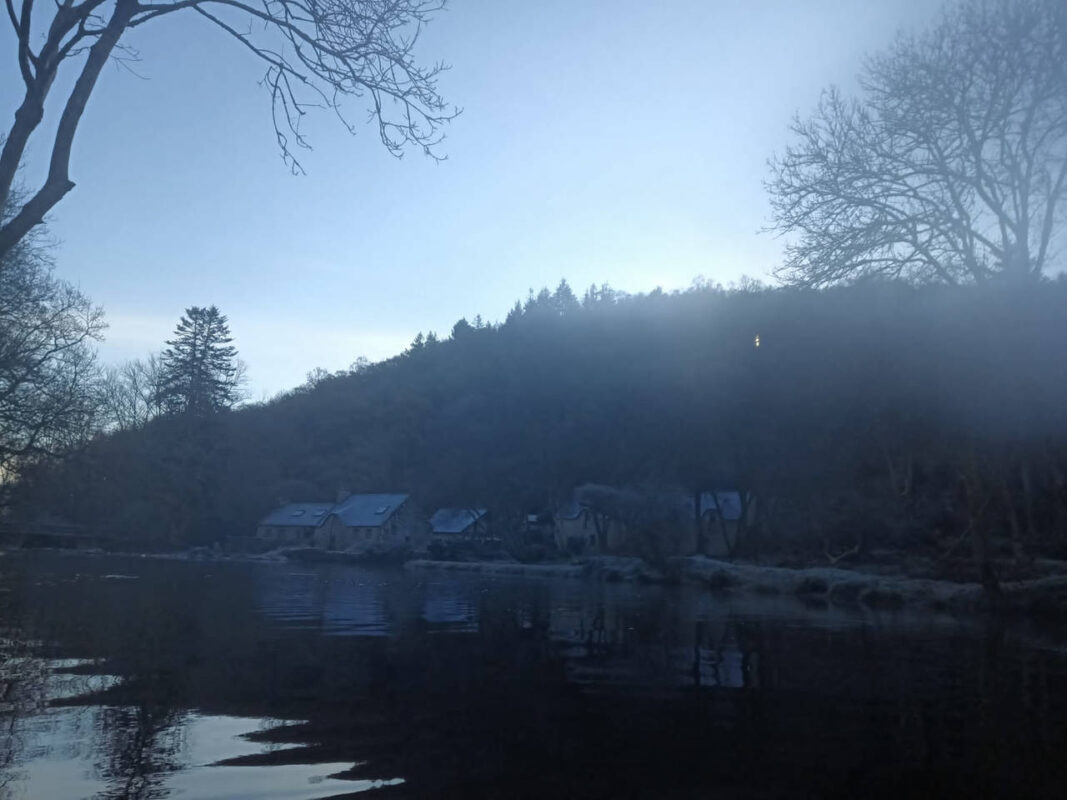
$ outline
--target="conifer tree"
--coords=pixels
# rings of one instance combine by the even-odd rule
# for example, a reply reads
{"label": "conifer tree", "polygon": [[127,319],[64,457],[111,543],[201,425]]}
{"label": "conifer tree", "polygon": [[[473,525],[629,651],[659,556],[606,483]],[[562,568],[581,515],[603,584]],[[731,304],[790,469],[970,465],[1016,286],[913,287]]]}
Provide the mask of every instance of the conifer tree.
{"label": "conifer tree", "polygon": [[195,306],[187,309],[179,322],[173,339],[166,342],[167,348],[162,355],[162,374],[159,403],[168,413],[187,413],[196,416],[204,416],[230,408],[239,400],[240,371],[236,348],[232,346],[227,317],[221,314],[216,306],[204,308]]}

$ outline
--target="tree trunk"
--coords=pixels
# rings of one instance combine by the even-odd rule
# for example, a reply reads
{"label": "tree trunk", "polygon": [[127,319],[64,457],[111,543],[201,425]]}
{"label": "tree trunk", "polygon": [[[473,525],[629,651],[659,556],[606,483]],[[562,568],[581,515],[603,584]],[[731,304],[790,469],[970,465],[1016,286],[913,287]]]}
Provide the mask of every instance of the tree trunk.
{"label": "tree trunk", "polygon": [[[58,123],[46,181],[33,196],[0,230],[0,259],[8,252],[34,227],[42,222],[45,215],[75,186],[69,177],[69,166],[74,137],[87,103],[102,70],[138,7],[136,0],[118,0],[111,17],[105,27],[89,50],[85,63],[66,102]],[[1,159],[4,179],[8,170],[18,167],[5,162],[21,157],[21,149],[39,121],[38,110],[31,105],[27,110],[25,123],[16,122],[16,129],[24,140],[14,142],[10,151],[6,145]],[[39,101],[43,106],[44,94],[38,94]],[[10,187],[0,183],[0,188],[6,190]]]}

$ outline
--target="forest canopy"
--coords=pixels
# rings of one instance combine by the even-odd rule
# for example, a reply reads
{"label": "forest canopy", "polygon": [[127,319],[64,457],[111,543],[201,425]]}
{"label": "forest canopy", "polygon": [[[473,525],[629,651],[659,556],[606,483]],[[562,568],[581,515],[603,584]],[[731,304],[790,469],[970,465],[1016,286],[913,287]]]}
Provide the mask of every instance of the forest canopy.
{"label": "forest canopy", "polygon": [[487,507],[503,527],[568,500],[580,485],[739,489],[760,497],[760,547],[812,549],[853,544],[915,547],[952,539],[977,525],[1039,552],[1067,553],[1067,369],[1061,347],[1067,339],[1067,280],[1020,287],[921,288],[892,282],[819,290],[753,287],[729,290],[702,284],[683,292],[629,296],[596,286],[579,301],[565,284],[518,305],[501,325],[458,323],[448,339],[419,336],[404,355],[334,374],[318,373],[306,385],[274,399],[196,421],[183,414],[158,417],[142,427],[100,436],[74,458],[36,471],[21,486],[22,514],[48,509],[72,520],[119,532],[146,547],[182,545],[250,534],[259,518],[280,501],[332,501],[338,490],[411,492],[425,509],[442,506]]}

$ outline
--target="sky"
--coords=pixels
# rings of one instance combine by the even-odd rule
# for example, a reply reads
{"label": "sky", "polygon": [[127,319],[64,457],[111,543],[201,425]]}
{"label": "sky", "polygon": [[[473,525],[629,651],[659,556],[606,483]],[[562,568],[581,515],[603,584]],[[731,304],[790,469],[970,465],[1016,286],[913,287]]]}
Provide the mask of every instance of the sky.
{"label": "sky", "polygon": [[[129,33],[140,61],[106,68],[86,111],[74,148],[71,175],[77,186],[49,217],[58,273],[104,307],[109,325],[100,359],[112,364],[160,350],[187,306],[216,304],[228,317],[235,344],[248,368],[250,397],[258,401],[301,383],[310,369],[342,370],[361,356],[377,361],[402,351],[420,330],[445,336],[460,317],[501,320],[516,300],[565,278],[579,295],[593,282],[632,292],[684,289],[698,276],[727,285],[745,275],[766,280],[781,261],[782,241],[763,231],[772,220],[765,190],[768,158],[788,145],[790,119],[811,110],[829,84],[851,91],[865,55],[887,46],[897,30],[923,28],[938,10],[931,0],[540,0],[453,0],[422,35],[420,59],[449,63],[438,89],[463,112],[448,128],[441,164],[412,151],[398,161],[380,145],[375,128],[360,126],[354,138],[327,113],[312,116],[304,129],[314,149],[300,156],[307,174],[294,177],[282,162],[274,137],[261,66],[247,51],[191,13],[165,16]],[[6,130],[21,93],[12,34],[0,32],[0,115]],[[40,135],[31,147],[22,177],[29,186],[44,172],[48,141]],[[349,106],[354,121],[365,118],[358,100]]]}

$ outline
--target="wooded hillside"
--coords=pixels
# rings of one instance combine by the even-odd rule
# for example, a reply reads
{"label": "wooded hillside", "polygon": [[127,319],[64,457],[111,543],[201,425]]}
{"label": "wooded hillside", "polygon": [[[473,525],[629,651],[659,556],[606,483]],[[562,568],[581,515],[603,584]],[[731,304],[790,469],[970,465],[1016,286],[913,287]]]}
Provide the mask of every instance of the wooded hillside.
{"label": "wooded hillside", "polygon": [[70,460],[29,471],[19,490],[15,511],[114,529],[152,547],[212,542],[229,534],[248,535],[259,518],[281,500],[332,500],[338,491],[410,491],[421,506],[488,507],[500,528],[569,499],[572,489],[588,482],[625,487],[732,488],[760,498],[758,524],[748,548],[838,550],[856,545],[944,549],[973,533],[1020,551],[1067,555],[1067,281],[1019,287],[917,288],[895,283],[875,283],[823,290],[696,287],[683,293],[625,296],[606,288],[590,290],[580,302],[567,286],[532,297],[498,325],[458,323],[447,340],[421,336],[399,357],[344,373],[323,375],[275,400],[201,418],[178,414],[157,418],[142,428],[99,436]]}

